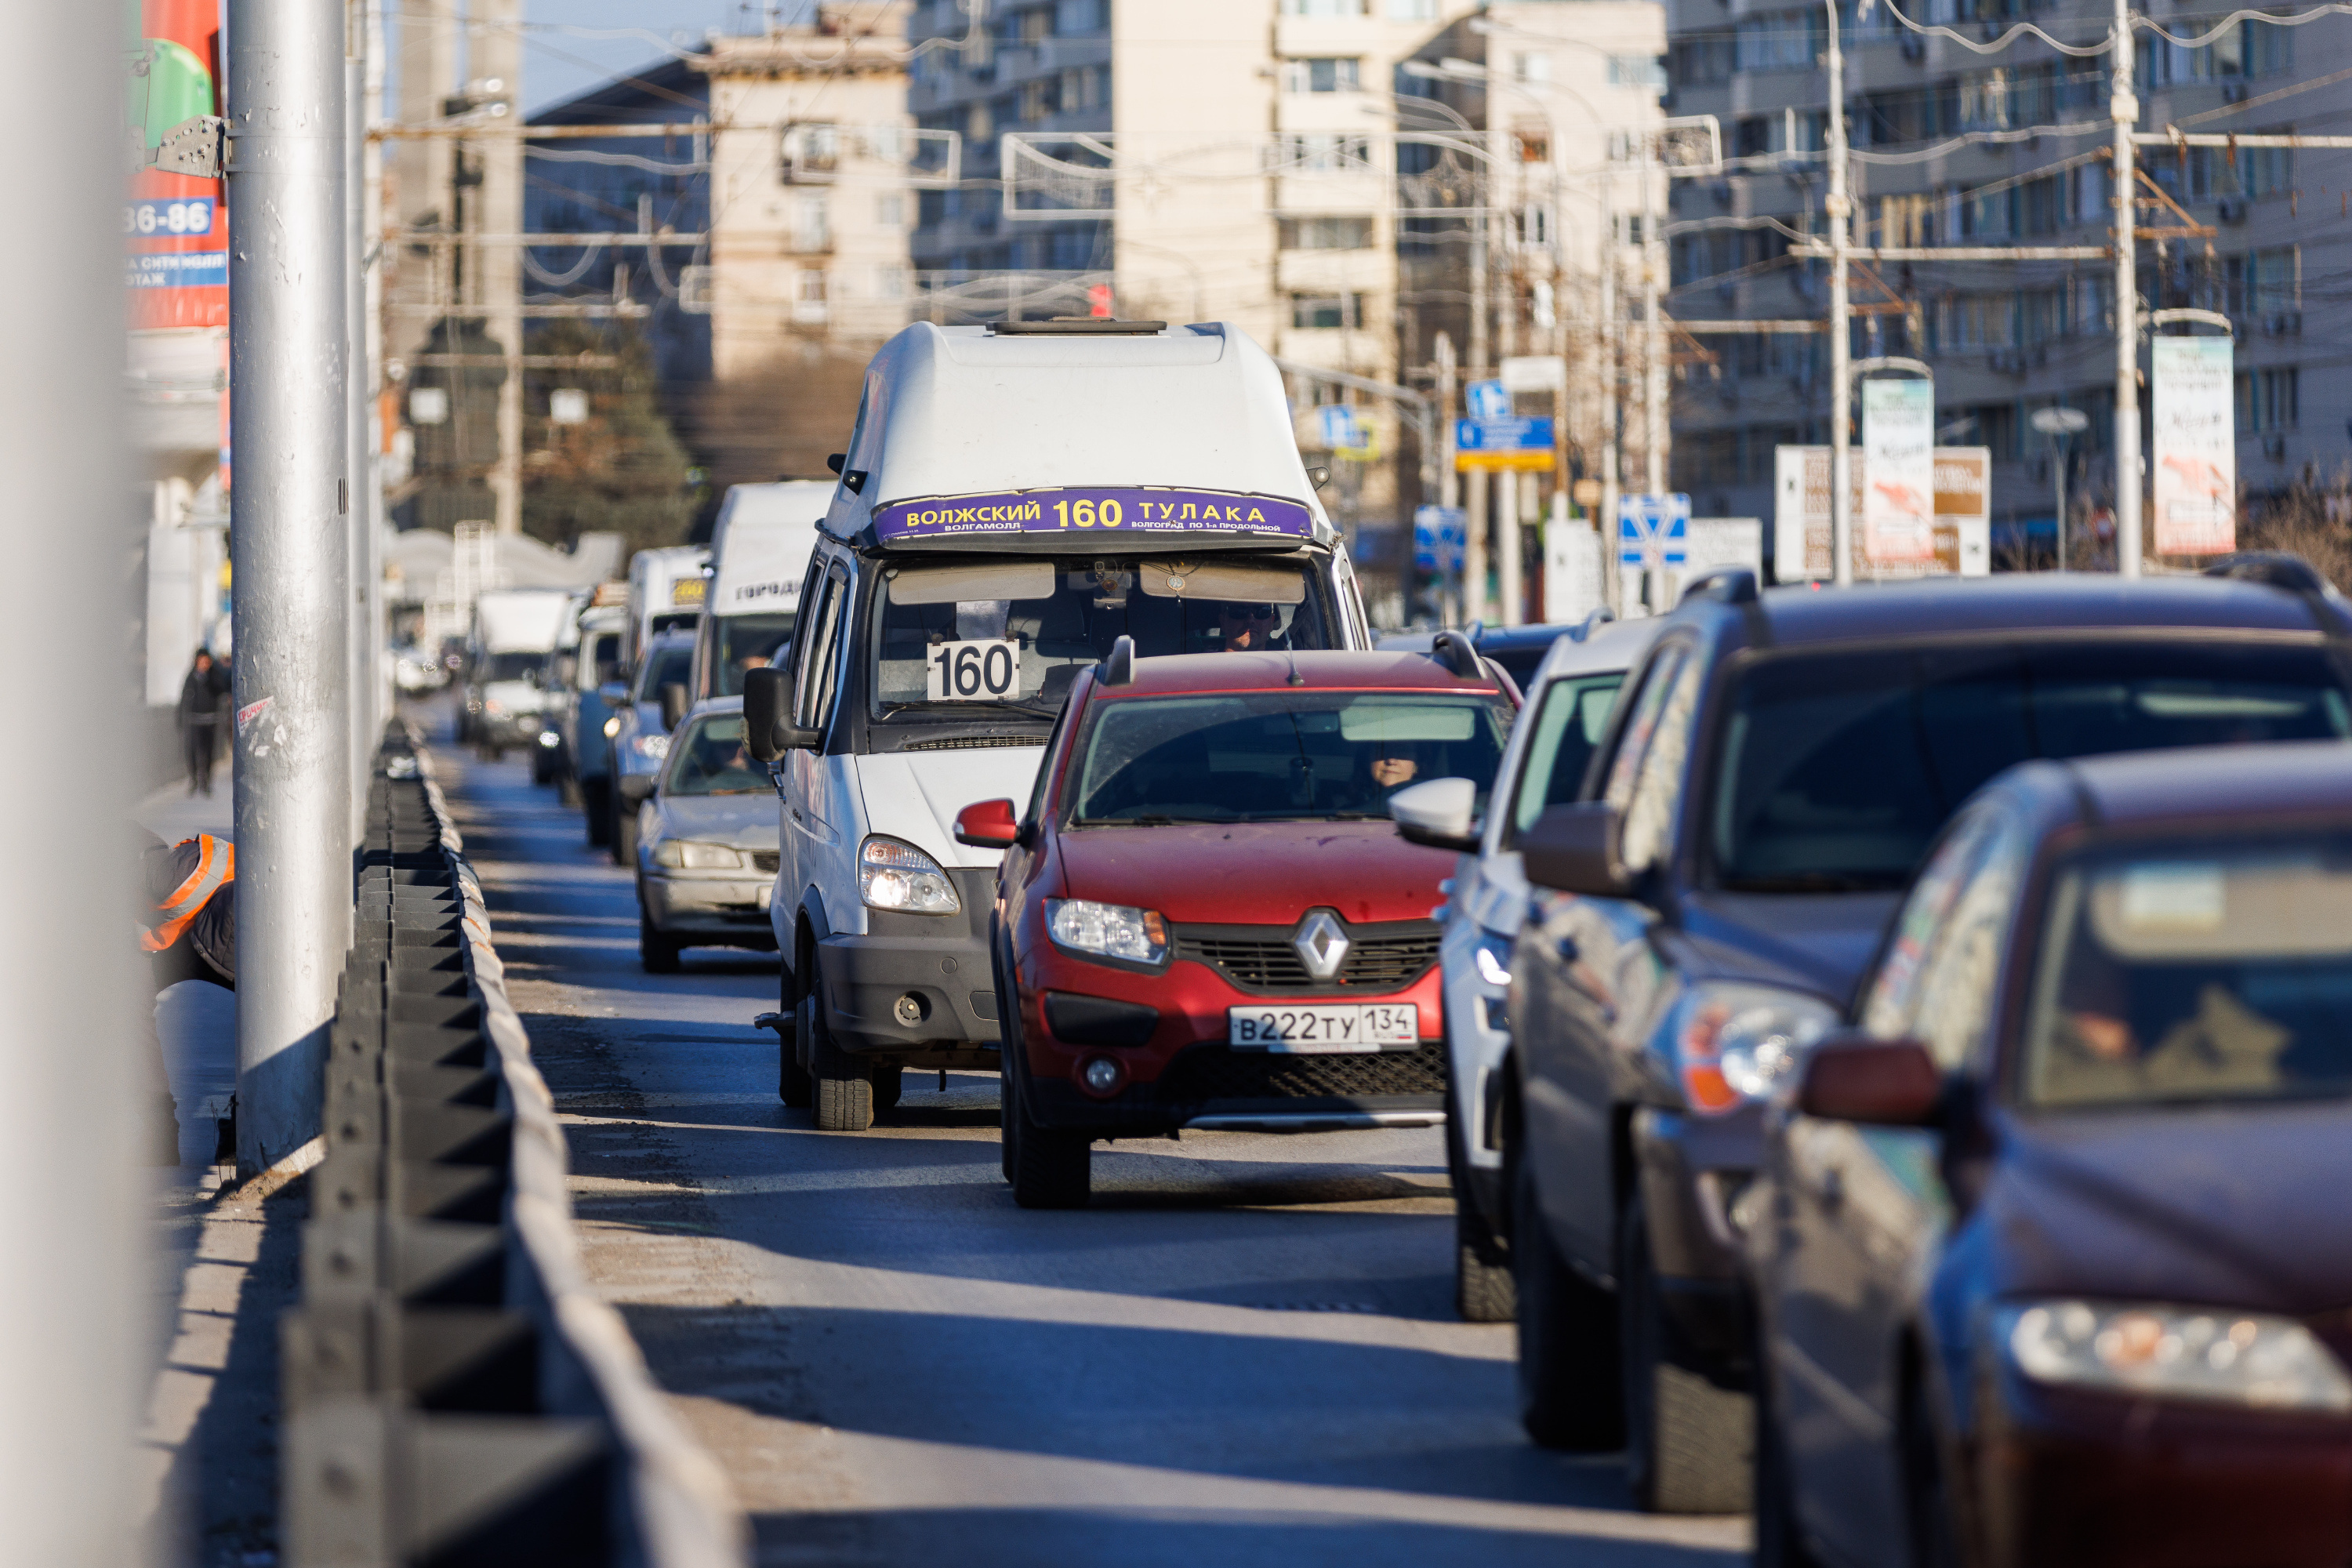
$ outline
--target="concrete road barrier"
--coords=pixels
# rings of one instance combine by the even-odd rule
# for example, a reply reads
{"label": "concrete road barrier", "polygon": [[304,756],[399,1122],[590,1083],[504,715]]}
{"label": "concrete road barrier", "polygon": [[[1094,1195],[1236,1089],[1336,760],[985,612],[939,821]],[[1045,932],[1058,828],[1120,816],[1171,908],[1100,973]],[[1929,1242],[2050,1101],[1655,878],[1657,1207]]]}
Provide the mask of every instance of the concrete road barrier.
{"label": "concrete road barrier", "polygon": [[303,1302],[283,1323],[282,1542],[291,1568],[370,1568],[417,1562],[739,1568],[749,1560],[749,1531],[719,1470],[670,1414],[618,1315],[588,1289],[572,1223],[565,1141],[506,988],[478,888],[415,736],[394,725],[375,759],[357,892],[355,938],[343,972],[325,1075],[325,1139],[303,1245]]}

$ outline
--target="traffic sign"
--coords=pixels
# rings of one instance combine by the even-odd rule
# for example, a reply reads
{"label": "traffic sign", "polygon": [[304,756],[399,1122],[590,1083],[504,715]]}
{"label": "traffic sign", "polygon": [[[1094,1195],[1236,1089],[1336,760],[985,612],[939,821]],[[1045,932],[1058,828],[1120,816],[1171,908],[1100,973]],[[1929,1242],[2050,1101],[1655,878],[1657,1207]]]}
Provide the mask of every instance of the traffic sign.
{"label": "traffic sign", "polygon": [[1618,506],[1620,563],[1649,569],[1685,563],[1691,506],[1687,493],[1663,495],[1622,495]]}
{"label": "traffic sign", "polygon": [[1455,421],[1456,468],[1465,471],[1541,471],[1550,469],[1556,461],[1554,423],[1550,417],[1514,417],[1498,419],[1464,419]]}
{"label": "traffic sign", "polygon": [[1512,415],[1511,396],[1503,381],[1496,379],[1470,383],[1465,389],[1465,405],[1472,419],[1481,421],[1508,420]]}
{"label": "traffic sign", "polygon": [[1363,444],[1360,430],[1352,407],[1345,405],[1324,405],[1318,409],[1323,443],[1326,447],[1337,451],[1359,447]]}
{"label": "traffic sign", "polygon": [[1466,549],[1465,515],[1463,509],[1423,504],[1414,512],[1414,567],[1417,572],[1452,574],[1461,570]]}

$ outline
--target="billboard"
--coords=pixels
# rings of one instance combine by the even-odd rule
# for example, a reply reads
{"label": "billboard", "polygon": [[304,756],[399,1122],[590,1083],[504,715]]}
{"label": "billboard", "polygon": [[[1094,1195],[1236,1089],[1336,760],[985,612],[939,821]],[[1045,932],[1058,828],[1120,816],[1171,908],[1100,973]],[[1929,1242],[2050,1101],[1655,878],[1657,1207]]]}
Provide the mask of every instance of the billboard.
{"label": "billboard", "polygon": [[[1932,447],[1932,556],[1926,560],[1881,561],[1869,554],[1867,537],[1856,530],[1854,574],[1858,581],[1946,574],[1974,576],[1990,574],[1990,447]],[[1831,490],[1831,449],[1825,446],[1777,447],[1773,555],[1776,580],[1784,584],[1834,576]],[[1860,519],[1867,474],[1864,452],[1853,452],[1852,516]]]}
{"label": "billboard", "polygon": [[2153,402],[2153,545],[2158,554],[2222,554],[2235,550],[2235,448],[2233,417],[2233,340],[2226,336],[2158,337],[2152,340]]}
{"label": "billboard", "polygon": [[1876,563],[1921,563],[1935,559],[1933,490],[1934,412],[1932,383],[1923,379],[1881,379],[1863,382],[1863,461],[1869,476],[1862,483],[1863,499],[1859,511],[1864,552]]}
{"label": "billboard", "polygon": [[[134,330],[226,327],[228,321],[228,259],[226,205],[220,181],[145,169],[133,174],[123,213],[130,326]],[[220,0],[141,0],[142,37],[126,97],[133,137],[151,153],[172,128],[194,117],[219,114]]]}

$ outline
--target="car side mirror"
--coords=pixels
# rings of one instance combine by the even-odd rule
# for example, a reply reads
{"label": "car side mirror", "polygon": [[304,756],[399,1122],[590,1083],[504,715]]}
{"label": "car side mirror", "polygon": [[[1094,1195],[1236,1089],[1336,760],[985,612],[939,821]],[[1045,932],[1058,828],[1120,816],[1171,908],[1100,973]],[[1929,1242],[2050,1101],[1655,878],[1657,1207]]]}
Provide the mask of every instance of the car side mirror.
{"label": "car side mirror", "polygon": [[628,706],[626,683],[615,680],[603,683],[598,688],[599,698],[606,707],[617,710]]}
{"label": "car side mirror", "polygon": [[1532,885],[1581,896],[1623,898],[1633,891],[1633,879],[1618,859],[1619,813],[1606,802],[1580,802],[1549,808],[1519,835],[1517,843],[1526,876]]}
{"label": "car side mirror", "polygon": [[1389,799],[1388,807],[1401,837],[1412,843],[1440,849],[1475,854],[1479,846],[1480,826],[1474,816],[1477,788],[1474,780],[1450,777],[1433,780],[1400,790]]}
{"label": "car side mirror", "polygon": [[659,699],[661,720],[666,731],[674,731],[686,716],[690,705],[686,685],[677,682],[664,682],[659,689]]}
{"label": "car side mirror", "polygon": [[654,793],[656,776],[651,774],[633,773],[622,775],[617,786],[620,797],[626,805],[634,810]]}
{"label": "car side mirror", "polygon": [[1807,1116],[1879,1126],[1922,1128],[1938,1124],[1943,1099],[1944,1077],[1921,1042],[1908,1038],[1887,1040],[1853,1032],[1829,1037],[1813,1047],[1802,1064],[1796,1097],[1797,1108]]}
{"label": "car side mirror", "polygon": [[771,667],[746,670],[743,695],[747,749],[757,761],[773,763],[792,750],[815,750],[823,741],[818,731],[796,727],[789,722],[791,683],[787,670]]}
{"label": "car side mirror", "polygon": [[953,836],[958,842],[972,847],[1003,849],[1022,841],[1014,803],[1009,797],[978,802],[962,809],[955,820]]}

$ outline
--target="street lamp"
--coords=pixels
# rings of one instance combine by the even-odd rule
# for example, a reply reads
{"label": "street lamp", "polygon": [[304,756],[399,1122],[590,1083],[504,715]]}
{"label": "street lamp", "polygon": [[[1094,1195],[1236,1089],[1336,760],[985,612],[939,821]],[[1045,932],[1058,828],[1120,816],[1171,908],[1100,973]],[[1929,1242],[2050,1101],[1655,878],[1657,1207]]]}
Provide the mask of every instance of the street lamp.
{"label": "street lamp", "polygon": [[2050,439],[2054,451],[2053,476],[2056,512],[2056,569],[2066,570],[2067,479],[2070,456],[2069,440],[2087,429],[2090,419],[2085,412],[2071,408],[2054,405],[2037,410],[2030,416],[2032,426]]}

